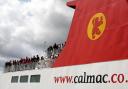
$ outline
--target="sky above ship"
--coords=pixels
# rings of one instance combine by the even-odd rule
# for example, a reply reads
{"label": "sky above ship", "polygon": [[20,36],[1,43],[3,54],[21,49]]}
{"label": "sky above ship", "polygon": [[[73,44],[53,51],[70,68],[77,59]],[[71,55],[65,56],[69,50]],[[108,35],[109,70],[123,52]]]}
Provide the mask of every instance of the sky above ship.
{"label": "sky above ship", "polygon": [[66,0],[0,0],[0,71],[2,71],[3,70],[4,62],[11,60],[13,60],[26,57],[26,56],[31,57],[38,54],[40,55],[44,55],[44,51],[49,45],[53,45],[55,43],[61,43],[65,41],[67,37],[71,22],[73,14],[73,9],[70,8],[66,6]]}

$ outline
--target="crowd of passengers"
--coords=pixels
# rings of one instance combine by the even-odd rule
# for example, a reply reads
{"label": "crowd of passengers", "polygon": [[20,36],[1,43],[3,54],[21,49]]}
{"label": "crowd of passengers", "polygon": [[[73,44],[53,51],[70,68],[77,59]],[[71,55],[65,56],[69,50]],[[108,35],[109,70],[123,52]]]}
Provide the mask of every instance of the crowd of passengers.
{"label": "crowd of passengers", "polygon": [[5,72],[13,72],[17,71],[30,70],[35,69],[48,68],[52,67],[53,64],[55,60],[59,55],[59,54],[62,50],[65,45],[65,43],[60,44],[56,44],[56,42],[53,46],[49,46],[46,51],[47,51],[47,57],[42,57],[44,56],[39,57],[39,55],[38,55],[31,57],[22,58],[19,60],[13,60],[5,63]]}
{"label": "crowd of passengers", "polygon": [[49,46],[47,49],[47,57],[52,59],[56,59],[59,55],[59,54],[62,50],[64,47],[66,43],[67,42],[60,44],[56,44],[56,42],[53,46]]}

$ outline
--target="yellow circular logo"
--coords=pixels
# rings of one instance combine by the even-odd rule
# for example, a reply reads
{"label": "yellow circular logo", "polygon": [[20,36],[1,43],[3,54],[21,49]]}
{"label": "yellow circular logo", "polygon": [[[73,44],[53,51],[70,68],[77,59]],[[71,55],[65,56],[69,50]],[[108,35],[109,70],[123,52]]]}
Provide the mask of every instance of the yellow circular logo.
{"label": "yellow circular logo", "polygon": [[91,18],[89,23],[88,26],[87,30],[87,34],[89,38],[89,39],[94,40],[96,40],[100,38],[104,31],[106,26],[106,18],[104,14],[102,13],[98,13],[96,14]]}

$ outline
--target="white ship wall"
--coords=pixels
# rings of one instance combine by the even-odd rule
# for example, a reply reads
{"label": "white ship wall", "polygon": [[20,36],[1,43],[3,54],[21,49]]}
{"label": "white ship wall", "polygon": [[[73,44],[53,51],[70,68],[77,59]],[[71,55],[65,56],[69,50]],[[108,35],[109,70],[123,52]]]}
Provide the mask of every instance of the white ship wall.
{"label": "white ship wall", "polygon": [[[67,67],[53,68],[48,68],[39,70],[25,71],[9,73],[7,73],[0,75],[0,89],[128,89],[128,83],[124,82],[125,83],[106,83],[108,84],[103,83],[99,84],[100,83],[87,83],[89,84],[83,83],[76,84],[74,83],[55,83],[54,78],[54,77],[65,76],[72,76],[83,75],[84,71],[85,72],[88,74],[97,74],[95,75],[102,74],[110,74],[108,75],[117,74],[126,74],[125,79],[128,79],[128,60],[125,60],[121,61],[108,62],[98,63],[84,65],[74,66]],[[25,83],[11,83],[11,77],[13,76],[30,75],[34,75],[36,74],[40,74],[41,76],[41,78],[40,83],[29,83],[31,82]],[[30,79],[30,76],[29,77]]]}

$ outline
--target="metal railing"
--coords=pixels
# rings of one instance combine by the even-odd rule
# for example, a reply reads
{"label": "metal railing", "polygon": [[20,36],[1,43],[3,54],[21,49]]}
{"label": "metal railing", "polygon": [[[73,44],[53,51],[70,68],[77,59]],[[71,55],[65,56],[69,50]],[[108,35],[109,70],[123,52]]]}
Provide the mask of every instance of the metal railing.
{"label": "metal railing", "polygon": [[76,1],[78,0],[67,0],[67,2]]}

